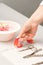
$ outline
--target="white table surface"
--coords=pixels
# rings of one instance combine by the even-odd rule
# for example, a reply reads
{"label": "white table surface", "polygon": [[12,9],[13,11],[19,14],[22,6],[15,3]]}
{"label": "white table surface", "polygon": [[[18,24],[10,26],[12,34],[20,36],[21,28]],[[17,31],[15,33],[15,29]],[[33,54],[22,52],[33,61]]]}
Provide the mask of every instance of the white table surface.
{"label": "white table surface", "polygon": [[[30,51],[28,50],[23,52],[19,52],[20,49],[14,47],[13,42],[13,40],[6,42],[0,42],[0,55],[1,53],[2,57],[0,57],[0,62],[2,58],[3,57],[7,58],[6,59],[7,60],[4,59],[5,61],[3,61],[2,62],[3,64],[0,64],[1,65],[9,65],[13,64],[11,65],[32,65],[32,64],[42,60],[43,62],[43,57],[38,57],[34,58],[36,57],[28,58],[24,59],[23,56],[26,55],[32,51]],[[8,6],[2,3],[0,3],[0,20],[10,20],[18,22],[21,26],[22,26],[24,22],[28,19],[27,17],[14,10]],[[37,33],[35,37],[34,38],[36,41],[34,45],[38,48],[42,48],[43,50],[43,27],[39,25]],[[8,60],[9,61],[8,64],[7,63],[6,61],[7,61]],[[41,52],[39,53],[43,53],[43,51]],[[4,62],[7,64],[5,64],[3,62]],[[25,47],[21,48],[22,49]],[[10,64],[9,63],[11,62],[11,64]]]}

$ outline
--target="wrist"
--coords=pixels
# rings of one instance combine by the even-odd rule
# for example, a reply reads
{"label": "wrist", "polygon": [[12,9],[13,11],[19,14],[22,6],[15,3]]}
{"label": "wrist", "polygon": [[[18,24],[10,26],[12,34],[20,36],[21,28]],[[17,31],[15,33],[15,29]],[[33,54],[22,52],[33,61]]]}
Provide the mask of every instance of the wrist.
{"label": "wrist", "polygon": [[37,19],[32,19],[30,16],[29,21],[30,19],[30,24],[39,25],[39,23]]}
{"label": "wrist", "polygon": [[35,24],[38,25],[42,22],[42,19],[41,18],[33,17],[35,18],[31,17],[30,18],[30,22]]}

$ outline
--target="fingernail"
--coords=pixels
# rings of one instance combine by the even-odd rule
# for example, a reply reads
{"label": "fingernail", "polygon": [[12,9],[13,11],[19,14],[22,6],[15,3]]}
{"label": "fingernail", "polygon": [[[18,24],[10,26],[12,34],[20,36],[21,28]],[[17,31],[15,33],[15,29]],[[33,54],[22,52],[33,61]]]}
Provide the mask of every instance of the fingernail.
{"label": "fingernail", "polygon": [[32,39],[32,37],[28,37],[28,39]]}
{"label": "fingernail", "polygon": [[23,41],[23,39],[21,38],[19,38],[19,41]]}

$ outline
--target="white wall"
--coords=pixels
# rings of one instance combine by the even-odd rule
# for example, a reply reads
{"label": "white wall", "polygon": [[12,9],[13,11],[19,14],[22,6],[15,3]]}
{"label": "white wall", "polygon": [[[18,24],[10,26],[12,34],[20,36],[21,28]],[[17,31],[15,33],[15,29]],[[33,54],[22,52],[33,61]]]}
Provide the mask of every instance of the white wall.
{"label": "white wall", "polygon": [[29,17],[31,16],[31,15],[35,10],[38,6],[41,1],[42,0],[3,0],[4,4],[5,3],[11,7],[15,9],[25,15]]}

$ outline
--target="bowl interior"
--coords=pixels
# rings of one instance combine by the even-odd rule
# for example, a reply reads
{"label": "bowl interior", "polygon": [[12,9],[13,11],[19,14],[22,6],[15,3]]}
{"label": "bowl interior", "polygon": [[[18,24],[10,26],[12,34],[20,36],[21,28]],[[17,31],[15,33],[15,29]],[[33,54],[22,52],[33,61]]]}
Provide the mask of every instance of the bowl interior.
{"label": "bowl interior", "polygon": [[7,31],[0,31],[1,34],[8,33],[17,32],[20,28],[20,26],[17,22],[4,20],[0,20],[0,24],[7,24],[9,28],[9,30]]}

